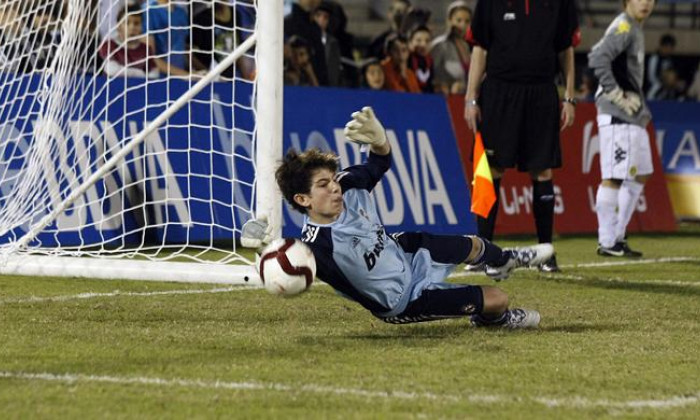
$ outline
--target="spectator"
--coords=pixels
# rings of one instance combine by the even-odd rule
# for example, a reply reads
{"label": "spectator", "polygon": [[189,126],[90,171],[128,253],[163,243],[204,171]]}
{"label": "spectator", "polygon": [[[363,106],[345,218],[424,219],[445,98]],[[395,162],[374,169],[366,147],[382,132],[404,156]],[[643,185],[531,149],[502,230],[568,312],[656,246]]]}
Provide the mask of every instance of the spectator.
{"label": "spectator", "polygon": [[581,82],[575,96],[577,101],[589,102],[593,102],[595,98],[595,94],[597,87],[597,83],[595,77],[589,69],[586,69],[582,74]]}
{"label": "spectator", "polygon": [[410,52],[409,59],[409,67],[415,74],[419,84],[420,88],[423,93],[431,93],[434,91],[433,86],[433,59],[428,51],[431,41],[431,30],[426,26],[422,25],[413,29],[409,36],[409,48]]}
{"label": "spectator", "polygon": [[687,92],[688,99],[698,101],[700,101],[700,63],[699,63],[694,75],[693,80]]}
{"label": "spectator", "polygon": [[661,37],[659,46],[657,52],[649,57],[647,68],[647,81],[648,87],[646,95],[647,100],[654,100],[659,99],[660,92],[663,87],[662,75],[666,70],[675,68],[672,56],[675,49],[676,41],[675,36],[666,34]]}
{"label": "spectator", "polygon": [[169,0],[147,0],[142,7],[145,12],[143,23],[143,32],[148,35],[148,45],[153,46],[158,57],[163,57],[168,66],[164,73],[167,74],[184,76],[189,75],[188,61],[187,57],[189,53],[187,42],[189,37],[190,22],[188,12],[185,8],[178,4]]}
{"label": "spectator", "polygon": [[339,86],[341,83],[341,54],[339,42],[328,30],[330,21],[330,17],[333,9],[325,0],[314,12],[313,17],[314,22],[318,25],[321,30],[321,39],[324,46],[324,52],[328,74],[328,86]]}
{"label": "spectator", "polygon": [[354,47],[354,39],[353,35],[347,32],[347,25],[348,19],[342,6],[339,2],[331,0],[323,0],[322,4],[330,10],[330,16],[327,31],[338,41],[341,58],[341,66],[340,85],[347,86],[356,86],[359,77],[360,77],[358,69],[354,62],[357,52]]}
{"label": "spectator", "polygon": [[392,35],[387,38],[386,43],[387,57],[382,61],[382,65],[385,75],[385,85],[388,90],[400,92],[405,92],[420,93],[421,91],[415,73],[408,66],[409,51],[406,39],[399,35]]}
{"label": "spectator", "polygon": [[431,14],[432,13],[428,10],[420,8],[412,7],[407,11],[402,20],[400,28],[398,33],[408,38],[411,32],[416,28],[420,26],[428,26]]}
{"label": "spectator", "polygon": [[289,16],[285,17],[284,26],[285,39],[288,39],[295,35],[305,40],[308,46],[311,64],[312,64],[315,76],[320,84],[325,86],[328,85],[328,70],[325,55],[325,48],[322,39],[321,29],[312,19],[312,13],[321,5],[321,0],[298,0],[292,6],[292,10]]}
{"label": "spectator", "polygon": [[301,37],[295,35],[289,38],[287,42],[288,57],[284,73],[284,80],[285,84],[299,86],[319,86],[319,82],[314,72],[314,69],[310,59],[311,53],[309,43]]}
{"label": "spectator", "polygon": [[8,5],[0,8],[0,73],[18,73],[25,72],[31,69],[33,58],[33,54],[29,40],[30,31],[25,27],[23,19],[17,5]]}
{"label": "spectator", "polygon": [[391,27],[372,40],[372,41],[369,47],[368,56],[377,57],[375,58],[382,59],[386,54],[385,48],[387,38],[393,34],[398,34],[401,28],[404,17],[407,14],[411,7],[411,2],[408,0],[392,0],[387,13],[387,17]]}
{"label": "spectator", "polygon": [[30,68],[37,71],[43,70],[50,66],[61,38],[61,31],[60,22],[66,9],[63,1],[56,1],[48,7],[37,9],[32,21],[32,29],[28,42],[32,47]]}
{"label": "spectator", "polygon": [[668,68],[663,71],[661,75],[662,87],[656,96],[657,101],[658,100],[684,101],[686,98],[684,91],[685,91],[685,83],[679,76],[675,68]]}
{"label": "spectator", "polygon": [[434,61],[434,79],[435,91],[445,94],[465,94],[470,62],[470,55],[469,46],[465,39],[472,17],[472,11],[464,1],[459,0],[449,4],[447,12],[447,29],[446,33],[436,38],[433,42],[430,52]]}
{"label": "spectator", "polygon": [[385,85],[385,77],[384,70],[380,62],[375,59],[371,59],[363,68],[363,87],[375,90],[379,90],[384,89]]}
{"label": "spectator", "polygon": [[145,42],[145,38],[142,34],[142,13],[140,5],[134,4],[123,7],[117,14],[117,21],[118,29],[113,37],[104,41],[99,51],[100,56],[105,62],[104,71],[107,76],[114,77],[124,76],[128,77],[155,78],[159,77],[159,67],[155,61],[159,60],[162,68],[167,68],[167,64],[161,59],[149,58],[152,54]]}
{"label": "spectator", "polygon": [[[192,9],[192,23],[193,61],[199,69],[207,71],[224,59],[242,42],[246,34],[241,28],[245,28],[245,24],[239,19],[246,14],[240,13],[247,8],[237,5],[237,9],[227,3],[215,2],[213,6],[207,5],[203,7]],[[243,56],[237,60],[236,65],[228,68],[220,75],[224,78],[231,79],[236,75],[251,81],[254,77],[254,61],[249,57]],[[234,74],[234,68],[239,74]]]}
{"label": "spectator", "polygon": [[[504,15],[505,3],[488,0],[478,0],[469,34],[473,45],[465,104],[465,118],[471,130],[481,132],[496,192],[496,201],[487,218],[477,217],[479,235],[488,239],[493,237],[499,203],[500,181],[506,169],[517,165],[519,171],[529,173],[532,183],[533,214],[539,243],[552,243],[555,197],[552,169],[562,165],[559,132],[573,124],[575,112],[574,83],[574,47],[579,41],[578,19],[574,0],[563,0],[555,2],[512,2]],[[566,83],[566,90],[561,110],[554,78],[559,68],[564,72]],[[547,272],[560,271],[554,255],[550,260],[540,266],[539,270]]]}

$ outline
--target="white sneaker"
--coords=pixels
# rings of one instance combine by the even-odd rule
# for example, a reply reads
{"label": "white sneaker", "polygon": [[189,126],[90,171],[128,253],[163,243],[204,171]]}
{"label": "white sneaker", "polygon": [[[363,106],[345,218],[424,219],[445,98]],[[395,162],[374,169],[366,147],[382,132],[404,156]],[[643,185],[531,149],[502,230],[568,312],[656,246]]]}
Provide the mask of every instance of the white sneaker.
{"label": "white sneaker", "polygon": [[511,257],[504,265],[496,267],[487,265],[485,271],[487,275],[497,281],[507,279],[512,271],[517,268],[524,267],[535,267],[548,261],[554,254],[554,249],[551,243],[545,243],[528,247],[509,249],[505,249],[502,251],[511,253]]}
{"label": "white sneaker", "polygon": [[508,320],[503,325],[504,328],[513,329],[529,329],[538,327],[541,318],[538,311],[534,310],[516,308],[508,310],[509,314]]}

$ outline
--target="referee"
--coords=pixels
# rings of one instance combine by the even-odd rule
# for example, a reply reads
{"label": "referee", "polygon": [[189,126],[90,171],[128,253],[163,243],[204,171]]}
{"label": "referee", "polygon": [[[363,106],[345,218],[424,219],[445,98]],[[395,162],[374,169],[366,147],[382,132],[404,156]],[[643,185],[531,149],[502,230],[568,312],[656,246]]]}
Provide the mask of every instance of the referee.
{"label": "referee", "polygon": [[[497,200],[487,219],[477,216],[478,233],[482,237],[492,240],[499,204],[500,181],[506,169],[517,166],[519,171],[529,173],[533,183],[533,211],[539,243],[551,243],[553,232],[554,194],[551,169],[562,167],[559,132],[573,124],[576,102],[574,98],[574,47],[581,40],[574,0],[480,0],[477,4],[467,38],[473,46],[465,104],[465,120],[472,131],[481,131],[496,191]],[[557,89],[554,80],[559,68],[563,71],[566,83],[566,90],[561,111]],[[541,271],[552,272],[560,270],[554,257],[538,267]]]}

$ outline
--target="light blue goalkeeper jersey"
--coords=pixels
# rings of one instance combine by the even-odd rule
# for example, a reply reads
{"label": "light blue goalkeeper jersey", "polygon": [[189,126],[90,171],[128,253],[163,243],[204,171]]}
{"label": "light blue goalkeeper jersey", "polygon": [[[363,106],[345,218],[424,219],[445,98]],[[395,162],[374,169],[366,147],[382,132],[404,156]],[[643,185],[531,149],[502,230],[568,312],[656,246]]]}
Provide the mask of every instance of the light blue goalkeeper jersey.
{"label": "light blue goalkeeper jersey", "polygon": [[379,317],[395,316],[403,312],[410,301],[420,296],[421,291],[430,284],[442,281],[456,266],[449,264],[442,264],[433,262],[428,251],[422,249],[413,254],[405,252],[394,239],[387,234],[380,220],[371,191],[390,167],[392,155],[382,156],[371,153],[365,164],[350,167],[335,175],[343,191],[344,210],[335,222],[323,225],[315,224],[306,217],[301,239],[313,250],[316,260],[318,277],[345,296],[356,301]]}

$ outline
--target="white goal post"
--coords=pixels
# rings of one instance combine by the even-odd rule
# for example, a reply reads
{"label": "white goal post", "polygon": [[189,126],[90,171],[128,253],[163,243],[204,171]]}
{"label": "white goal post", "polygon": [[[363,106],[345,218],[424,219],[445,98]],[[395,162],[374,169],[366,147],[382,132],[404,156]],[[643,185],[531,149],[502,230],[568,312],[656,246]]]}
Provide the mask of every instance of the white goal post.
{"label": "white goal post", "polygon": [[10,0],[0,5],[0,274],[218,283],[260,284],[249,259],[237,252],[236,243],[242,224],[251,217],[265,215],[280,235],[282,221],[281,200],[274,181],[274,166],[282,154],[282,84],[283,34],[282,1],[231,0],[231,4],[206,0],[192,0],[186,9],[177,2],[146,1],[127,5],[123,0],[53,0],[41,2]]}

